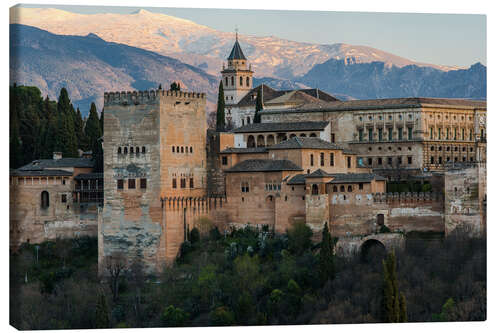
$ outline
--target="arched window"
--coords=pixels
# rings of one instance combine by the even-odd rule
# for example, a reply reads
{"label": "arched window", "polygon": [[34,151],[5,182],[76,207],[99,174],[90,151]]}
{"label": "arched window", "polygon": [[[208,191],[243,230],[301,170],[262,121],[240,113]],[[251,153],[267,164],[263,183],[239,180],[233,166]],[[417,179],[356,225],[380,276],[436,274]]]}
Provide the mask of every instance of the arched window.
{"label": "arched window", "polygon": [[130,147],[130,154],[132,155],[134,152],[134,147]]}
{"label": "arched window", "polygon": [[255,139],[253,135],[250,135],[247,140],[247,148],[251,148],[255,147]]}
{"label": "arched window", "polygon": [[249,81],[250,81],[248,76],[247,78],[246,76],[246,86],[249,87]]}
{"label": "arched window", "polygon": [[340,188],[340,192],[345,192],[345,188],[343,184]]}
{"label": "arched window", "polygon": [[268,135],[267,138],[267,146],[270,146],[275,144],[275,139],[273,135]]}
{"label": "arched window", "polygon": [[240,86],[243,86],[243,77],[240,76]]}
{"label": "arched window", "polygon": [[231,77],[231,85],[234,86],[234,77]]}
{"label": "arched window", "polygon": [[257,139],[257,147],[265,147],[265,140],[263,135],[259,135]]}
{"label": "arched window", "polygon": [[300,133],[300,137],[306,137],[306,134],[302,133],[301,135]]}
{"label": "arched window", "polygon": [[312,187],[311,194],[314,195],[318,195],[319,193],[319,189],[317,184],[313,184]]}
{"label": "arched window", "polygon": [[176,152],[179,153],[180,152],[180,148],[178,145],[176,148]]}
{"label": "arched window", "polygon": [[136,147],[135,151],[136,149],[136,154],[139,154],[140,153],[140,149],[141,148],[137,147]]}
{"label": "arched window", "polygon": [[125,155],[126,154],[128,153],[128,148],[126,147],[125,146],[123,151]]}
{"label": "arched window", "polygon": [[314,166],[314,155],[312,154],[310,154],[310,165],[313,166]]}
{"label": "arched window", "polygon": [[251,122],[250,117],[247,117],[247,124],[250,124]]}
{"label": "arched window", "polygon": [[190,153],[193,153],[193,149],[194,148],[190,147]]}
{"label": "arched window", "polygon": [[315,133],[311,133],[310,136],[311,137],[316,137],[316,134]]}
{"label": "arched window", "polygon": [[42,193],[41,191],[41,208],[44,209],[48,208],[50,204],[49,199],[49,193],[47,191],[43,191]]}
{"label": "arched window", "polygon": [[184,147],[182,145],[181,149],[181,153],[184,153]]}
{"label": "arched window", "polygon": [[122,153],[122,151],[121,147],[118,147],[118,152],[117,150],[118,154],[120,154]]}
{"label": "arched window", "polygon": [[296,134],[292,133],[291,135],[290,133],[290,138],[296,137]]}
{"label": "arched window", "polygon": [[334,185],[333,188],[333,192],[338,192],[338,189],[336,185]]}
{"label": "arched window", "polygon": [[146,148],[144,145],[142,148],[142,153],[145,154],[146,152]]}
{"label": "arched window", "polygon": [[225,85],[228,86],[228,77],[225,77]]}
{"label": "arched window", "polygon": [[352,192],[352,187],[350,184],[347,189],[348,192]]}
{"label": "arched window", "polygon": [[172,146],[172,153],[175,153],[175,146]]}
{"label": "arched window", "polygon": [[188,148],[188,146],[185,147],[185,148],[186,155],[189,151]]}

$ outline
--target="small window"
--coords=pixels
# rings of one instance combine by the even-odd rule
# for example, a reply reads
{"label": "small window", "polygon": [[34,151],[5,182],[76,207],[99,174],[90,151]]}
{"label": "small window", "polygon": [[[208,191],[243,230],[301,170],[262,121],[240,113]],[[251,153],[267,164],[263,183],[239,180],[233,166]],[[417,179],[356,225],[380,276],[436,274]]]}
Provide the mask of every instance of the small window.
{"label": "small window", "polygon": [[348,192],[352,192],[352,187],[350,184],[347,189]]}
{"label": "small window", "polygon": [[363,190],[363,183],[359,183],[359,190]]}
{"label": "small window", "polygon": [[193,153],[193,149],[194,148],[190,147],[190,153]]}
{"label": "small window", "polygon": [[117,153],[120,154],[122,153],[122,151],[121,147],[118,147],[118,149]]}
{"label": "small window", "polygon": [[194,180],[195,179],[191,178],[189,180],[189,186],[190,188],[194,188]]}
{"label": "small window", "polygon": [[124,147],[123,153],[126,154],[128,154],[128,148],[126,147]]}
{"label": "small window", "polygon": [[134,189],[136,188],[135,184],[135,180],[133,177],[132,179],[128,179],[128,189]]}
{"label": "small window", "polygon": [[382,158],[379,157],[378,160],[378,165],[382,165]]}
{"label": "small window", "polygon": [[347,167],[350,168],[351,168],[351,158],[349,155],[347,158]]}
{"label": "small window", "polygon": [[172,153],[175,153],[175,146],[172,146]]}
{"label": "small window", "polygon": [[341,186],[340,187],[340,192],[345,192],[345,186],[343,185]]}
{"label": "small window", "polygon": [[330,166],[334,166],[334,153],[330,153]]}
{"label": "small window", "polygon": [[323,166],[324,166],[324,154],[322,151],[320,154],[320,165]]}
{"label": "small window", "polygon": [[138,147],[136,147],[136,154],[138,155],[140,152],[140,148]]}
{"label": "small window", "polygon": [[43,191],[41,194],[41,208],[45,209],[49,207],[50,204],[49,199],[49,193],[47,191]]}
{"label": "small window", "polygon": [[184,153],[184,147],[181,147],[181,153]]}
{"label": "small window", "polygon": [[146,189],[147,187],[147,179],[145,178],[141,178],[140,181],[140,188],[142,189]]}
{"label": "small window", "polygon": [[314,166],[314,155],[312,154],[310,154],[310,165],[313,166]]}
{"label": "small window", "polygon": [[227,156],[222,156],[222,165],[227,165],[228,163],[228,161]]}
{"label": "small window", "polygon": [[180,187],[182,188],[186,188],[186,180],[185,178],[181,178],[181,182]]}
{"label": "small window", "polygon": [[172,188],[177,188],[177,185],[176,178],[173,178],[172,181]]}
{"label": "small window", "polygon": [[64,177],[62,180],[62,184],[65,185],[66,184],[66,180]]}
{"label": "small window", "polygon": [[142,153],[145,154],[146,152],[146,148],[144,145],[142,148]]}
{"label": "small window", "polygon": [[124,188],[124,184],[123,179],[118,179],[117,182],[117,188],[118,190],[122,190]]}
{"label": "small window", "polygon": [[180,148],[178,145],[176,148],[176,152],[179,153],[180,152]]}
{"label": "small window", "polygon": [[338,189],[336,185],[334,185],[333,188],[333,192],[338,192]]}
{"label": "small window", "polygon": [[62,203],[66,203],[67,201],[67,195],[66,194],[62,194],[61,197],[61,201]]}
{"label": "small window", "polygon": [[412,156],[408,156],[408,164],[412,164]]}
{"label": "small window", "polygon": [[250,79],[249,81],[249,77],[246,77],[246,85],[248,88],[250,84],[249,83]]}

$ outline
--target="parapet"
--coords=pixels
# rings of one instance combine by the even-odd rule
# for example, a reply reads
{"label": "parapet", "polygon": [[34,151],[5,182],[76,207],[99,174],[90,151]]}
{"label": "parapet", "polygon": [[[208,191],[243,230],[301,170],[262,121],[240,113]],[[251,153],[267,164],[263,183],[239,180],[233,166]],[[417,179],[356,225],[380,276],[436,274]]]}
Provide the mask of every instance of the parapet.
{"label": "parapet", "polygon": [[399,193],[397,192],[393,193],[390,192],[386,193],[375,193],[373,196],[373,201],[376,203],[407,203],[430,202],[439,202],[443,201],[443,196],[437,193],[433,192],[405,192]]}
{"label": "parapet", "polygon": [[202,93],[178,91],[162,90],[138,91],[104,92],[104,106],[113,105],[120,105],[124,106],[128,105],[155,104],[163,97],[171,97],[178,98],[183,100],[204,99],[206,98],[206,94]]}

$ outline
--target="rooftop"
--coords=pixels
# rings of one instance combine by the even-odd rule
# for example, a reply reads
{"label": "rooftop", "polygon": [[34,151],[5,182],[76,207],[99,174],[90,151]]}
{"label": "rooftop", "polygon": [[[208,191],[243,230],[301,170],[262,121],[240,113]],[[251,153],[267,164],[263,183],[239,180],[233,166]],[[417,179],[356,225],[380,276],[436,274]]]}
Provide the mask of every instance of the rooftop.
{"label": "rooftop", "polygon": [[265,172],[288,171],[303,171],[300,167],[288,160],[279,160],[257,159],[251,159],[240,162],[225,172]]}
{"label": "rooftop", "polygon": [[225,149],[220,153],[242,153],[240,154],[249,153],[265,153],[267,152],[267,148],[265,147],[260,147],[246,148],[242,148],[230,147]]}
{"label": "rooftop", "polygon": [[72,172],[67,171],[63,170],[54,169],[38,170],[22,170],[18,169],[16,170],[12,170],[10,173],[11,176],[64,176],[72,176]]}
{"label": "rooftop", "polygon": [[323,149],[344,150],[341,146],[328,142],[319,138],[309,137],[294,137],[287,140],[269,147],[268,149]]}
{"label": "rooftop", "polygon": [[103,173],[97,173],[91,172],[93,173],[81,173],[74,177],[75,180],[79,180],[96,179],[102,179],[103,177]]}
{"label": "rooftop", "polygon": [[94,160],[87,158],[61,158],[59,159],[43,159],[35,160],[30,163],[19,168],[16,170],[23,171],[40,171],[49,168],[65,168],[69,167],[84,168],[94,168]]}
{"label": "rooftop", "polygon": [[248,124],[233,130],[234,133],[243,133],[266,132],[278,132],[301,131],[309,131],[322,130],[329,125],[329,121],[306,121],[304,122],[299,122],[261,123],[256,123]]}
{"label": "rooftop", "polygon": [[235,43],[230,54],[228,58],[228,60],[246,60],[246,59],[241,48],[239,43],[237,39],[236,39]]}
{"label": "rooftop", "polygon": [[373,180],[386,180],[386,178],[375,174],[369,173],[336,173],[330,174],[320,169],[319,169],[310,174],[300,174],[296,175],[290,179],[287,183],[289,185],[304,185],[307,178],[320,178],[329,177],[334,178],[328,182],[334,184],[337,183],[349,183],[370,182]]}

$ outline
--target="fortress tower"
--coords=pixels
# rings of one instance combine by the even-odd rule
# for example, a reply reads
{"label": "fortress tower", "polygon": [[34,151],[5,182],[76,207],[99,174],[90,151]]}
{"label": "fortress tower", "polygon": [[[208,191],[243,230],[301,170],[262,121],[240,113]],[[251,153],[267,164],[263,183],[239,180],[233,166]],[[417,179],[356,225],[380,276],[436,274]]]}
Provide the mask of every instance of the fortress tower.
{"label": "fortress tower", "polygon": [[253,71],[251,70],[251,66],[244,55],[238,40],[238,35],[236,32],[236,39],[233,47],[228,59],[227,67],[223,66],[223,70],[221,71],[223,83],[226,107],[237,104],[252,88],[252,79]]}

